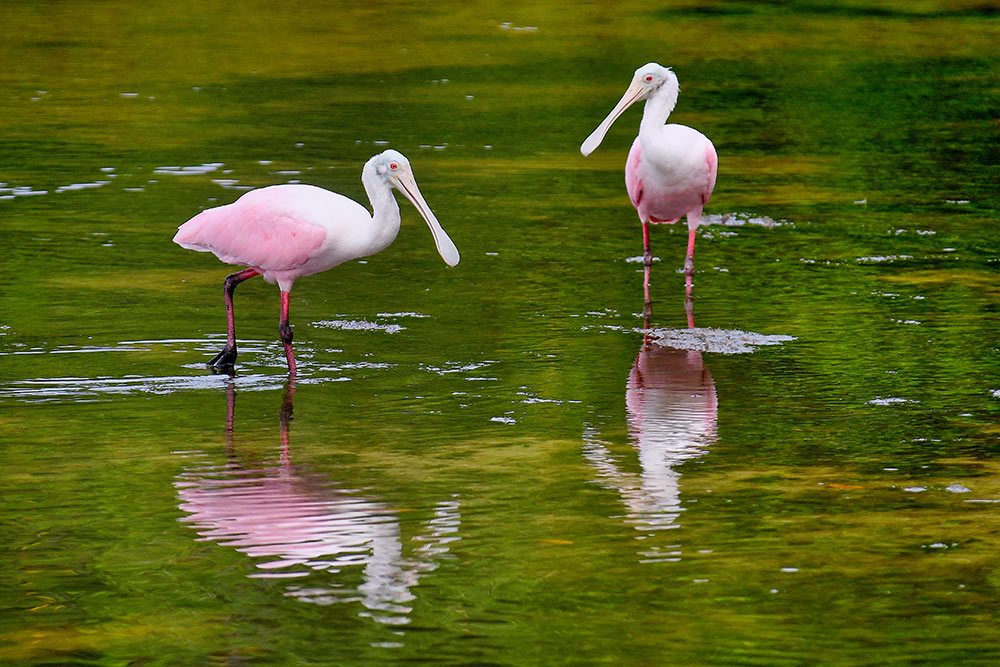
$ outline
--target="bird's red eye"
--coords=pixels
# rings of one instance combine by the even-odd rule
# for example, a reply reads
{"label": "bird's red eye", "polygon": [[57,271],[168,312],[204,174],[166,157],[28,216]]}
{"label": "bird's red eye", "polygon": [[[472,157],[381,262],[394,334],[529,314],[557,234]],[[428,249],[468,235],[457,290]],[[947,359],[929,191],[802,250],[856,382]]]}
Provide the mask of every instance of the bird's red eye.
{"label": "bird's red eye", "polygon": [[398,165],[396,162],[392,162],[389,164],[389,168],[392,170],[396,170],[398,169]]}
{"label": "bird's red eye", "polygon": [[653,75],[649,74],[645,75],[644,79],[647,83],[651,83],[654,79]]}

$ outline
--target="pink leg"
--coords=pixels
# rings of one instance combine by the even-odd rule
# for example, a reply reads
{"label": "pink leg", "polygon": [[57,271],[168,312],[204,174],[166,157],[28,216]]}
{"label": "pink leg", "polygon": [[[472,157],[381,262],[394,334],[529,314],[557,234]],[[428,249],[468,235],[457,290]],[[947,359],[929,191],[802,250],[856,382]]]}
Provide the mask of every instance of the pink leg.
{"label": "pink leg", "polygon": [[694,328],[693,303],[692,287],[689,281],[686,286],[685,295],[685,309],[687,317],[688,328]]}
{"label": "pink leg", "polygon": [[649,264],[644,267],[644,302],[647,308],[651,305],[651,299],[649,286],[651,273],[651,268]]}
{"label": "pink leg", "polygon": [[643,235],[644,263],[648,268],[652,263],[652,257],[650,245],[649,230],[649,224],[647,220],[642,222]]}
{"label": "pink leg", "polygon": [[288,364],[290,377],[294,377],[296,373],[296,365],[292,346],[293,332],[292,328],[289,322],[289,300],[290,296],[289,292],[281,291],[281,312],[279,326],[279,330],[280,338],[283,343]]}
{"label": "pink leg", "polygon": [[224,283],[227,323],[227,344],[223,350],[208,362],[208,366],[215,368],[223,368],[232,367],[237,357],[233,300],[233,293],[237,285],[243,281],[260,274],[255,269],[246,269],[227,276]]}
{"label": "pink leg", "polygon": [[693,259],[694,249],[696,237],[696,228],[694,229],[689,229],[688,248],[684,267],[686,276],[686,284],[689,288],[692,284],[692,278],[694,270]]}
{"label": "pink leg", "polygon": [[652,257],[650,245],[649,232],[649,225],[648,221],[642,221],[644,256],[644,298],[647,305],[651,304],[649,289],[649,285],[652,261]]}

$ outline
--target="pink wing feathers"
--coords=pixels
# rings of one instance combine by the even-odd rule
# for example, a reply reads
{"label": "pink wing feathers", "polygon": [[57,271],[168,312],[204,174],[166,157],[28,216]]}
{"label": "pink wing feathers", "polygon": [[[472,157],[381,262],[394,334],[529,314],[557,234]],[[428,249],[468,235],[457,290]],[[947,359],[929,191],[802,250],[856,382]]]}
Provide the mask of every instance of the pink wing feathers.
{"label": "pink wing feathers", "polygon": [[717,175],[718,159],[716,151],[711,141],[706,139],[705,158],[708,169],[708,180],[706,189],[703,194],[702,201],[703,206],[708,201],[714,189],[716,182]]}
{"label": "pink wing feathers", "polygon": [[[639,173],[642,155],[642,146],[637,136],[632,145],[627,159],[625,173],[626,188],[631,201],[633,205],[638,211],[643,197],[643,184]],[[643,216],[640,212],[640,218]]]}
{"label": "pink wing feathers", "polygon": [[289,210],[287,204],[274,197],[269,187],[249,192],[234,203],[206,210],[182,225],[173,240],[184,248],[213,253],[223,262],[272,271],[292,269],[302,265],[321,248],[326,240],[326,230]]}

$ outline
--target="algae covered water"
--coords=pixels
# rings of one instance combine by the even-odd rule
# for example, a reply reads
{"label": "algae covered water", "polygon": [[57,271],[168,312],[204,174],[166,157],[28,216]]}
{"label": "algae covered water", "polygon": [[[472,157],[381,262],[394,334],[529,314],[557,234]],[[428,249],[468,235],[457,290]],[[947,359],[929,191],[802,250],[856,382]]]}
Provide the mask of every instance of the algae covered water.
{"label": "algae covered water", "polygon": [[[397,663],[490,664],[993,664],[998,656],[1000,494],[998,305],[997,17],[983,3],[691,3],[485,7],[466,4],[310,3],[306,6],[29,2],[6,8],[0,51],[7,75],[0,83],[0,222],[6,249],[0,264],[0,469],[3,591],[0,595],[0,661],[11,664]],[[367,202],[359,177],[364,160],[390,146],[409,157],[424,197],[463,255],[458,267],[444,267],[418,214],[404,203],[401,234],[385,252],[297,282],[291,296],[299,374],[289,383],[278,333],[278,289],[255,278],[236,290],[240,356],[232,378],[203,367],[226,340],[221,283],[230,267],[169,242],[178,224],[253,187],[302,181]],[[629,110],[588,159],[578,147],[620,96],[636,66],[652,60],[675,68],[682,89],[672,120],[705,132],[719,151],[719,178],[697,241],[692,299],[685,299],[683,225],[653,228],[652,312],[644,318],[640,228],[621,174],[642,110]]]}

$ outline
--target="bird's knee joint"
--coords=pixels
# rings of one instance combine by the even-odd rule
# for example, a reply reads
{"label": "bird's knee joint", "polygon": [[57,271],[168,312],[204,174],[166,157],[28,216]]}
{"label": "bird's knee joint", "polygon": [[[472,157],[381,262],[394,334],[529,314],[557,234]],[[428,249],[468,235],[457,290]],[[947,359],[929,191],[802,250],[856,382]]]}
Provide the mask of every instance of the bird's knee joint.
{"label": "bird's knee joint", "polygon": [[283,343],[290,344],[293,339],[293,330],[290,324],[283,322],[279,325],[279,334],[281,339]]}
{"label": "bird's knee joint", "polygon": [[224,285],[224,289],[225,293],[231,295],[240,281],[236,279],[233,275],[225,277]]}

